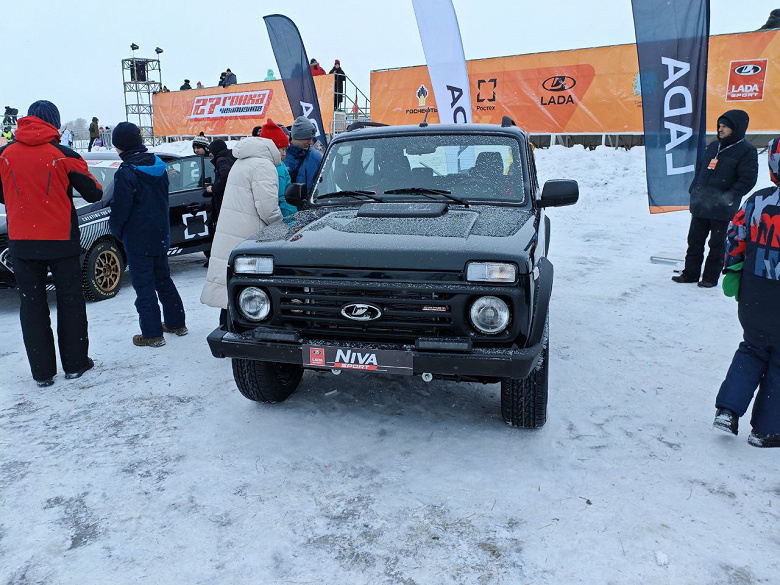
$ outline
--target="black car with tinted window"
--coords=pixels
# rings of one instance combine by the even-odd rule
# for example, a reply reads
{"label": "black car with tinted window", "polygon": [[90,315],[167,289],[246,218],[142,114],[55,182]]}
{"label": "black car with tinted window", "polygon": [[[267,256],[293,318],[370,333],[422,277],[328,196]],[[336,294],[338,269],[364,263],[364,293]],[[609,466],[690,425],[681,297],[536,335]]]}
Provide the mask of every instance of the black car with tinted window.
{"label": "black car with tinted window", "polygon": [[424,381],[440,378],[501,384],[501,410],[505,421],[514,426],[536,428],[546,421],[548,365],[548,312],[554,269],[547,257],[550,225],[543,208],[575,203],[579,194],[576,181],[548,181],[540,194],[532,149],[527,134],[506,120],[505,125],[445,125],[363,128],[342,133],[329,144],[311,194],[305,195],[302,185],[289,186],[286,198],[303,210],[262,230],[256,238],[240,244],[231,255],[228,268],[228,309],[226,323],[207,338],[214,356],[232,358],[234,378],[243,396],[261,402],[283,402],[297,387],[305,369],[353,370],[394,375],[420,375]]}
{"label": "black car with tinted window", "polygon": [[[120,289],[121,277],[126,265],[126,257],[121,244],[110,233],[108,223],[113,186],[113,177],[122,161],[115,152],[94,152],[82,154],[90,171],[103,188],[103,197],[99,202],[87,203],[75,190],[73,200],[79,223],[82,252],[82,278],[84,295],[89,300],[98,301],[114,297]],[[205,186],[214,181],[214,167],[205,157],[156,153],[168,165],[171,238],[170,255],[210,250],[212,235],[210,198],[204,196]],[[8,231],[4,205],[0,205],[0,288],[16,288],[16,283],[13,272],[13,260],[8,251]]]}

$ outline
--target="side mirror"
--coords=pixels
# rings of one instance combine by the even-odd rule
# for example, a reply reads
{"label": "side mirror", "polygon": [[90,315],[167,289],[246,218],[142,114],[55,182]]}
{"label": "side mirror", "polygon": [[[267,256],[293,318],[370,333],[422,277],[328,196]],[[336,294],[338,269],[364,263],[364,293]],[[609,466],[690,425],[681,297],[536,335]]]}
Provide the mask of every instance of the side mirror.
{"label": "side mirror", "polygon": [[284,195],[286,201],[290,204],[294,206],[299,210],[305,209],[308,205],[306,184],[302,183],[292,183],[286,187]]}
{"label": "side mirror", "polygon": [[541,198],[537,203],[539,208],[572,205],[578,201],[579,194],[578,183],[573,180],[550,180],[546,182],[543,187]]}

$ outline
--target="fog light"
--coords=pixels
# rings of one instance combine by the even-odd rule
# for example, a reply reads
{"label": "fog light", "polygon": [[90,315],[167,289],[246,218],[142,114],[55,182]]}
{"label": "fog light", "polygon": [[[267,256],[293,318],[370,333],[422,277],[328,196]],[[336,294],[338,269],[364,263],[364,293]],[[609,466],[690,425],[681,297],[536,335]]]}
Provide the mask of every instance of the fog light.
{"label": "fog light", "polygon": [[253,321],[261,321],[267,318],[270,312],[271,306],[270,300],[267,294],[261,289],[254,287],[247,287],[239,294],[238,301],[238,307],[241,314],[247,319]]}
{"label": "fog light", "polygon": [[509,323],[510,317],[510,312],[506,303],[499,298],[491,296],[484,296],[476,300],[472,305],[470,311],[470,318],[472,323],[477,330],[486,334],[495,334],[499,333],[505,329]]}
{"label": "fog light", "polygon": [[233,270],[235,274],[273,274],[274,263],[272,257],[246,256],[238,256],[234,259]]}

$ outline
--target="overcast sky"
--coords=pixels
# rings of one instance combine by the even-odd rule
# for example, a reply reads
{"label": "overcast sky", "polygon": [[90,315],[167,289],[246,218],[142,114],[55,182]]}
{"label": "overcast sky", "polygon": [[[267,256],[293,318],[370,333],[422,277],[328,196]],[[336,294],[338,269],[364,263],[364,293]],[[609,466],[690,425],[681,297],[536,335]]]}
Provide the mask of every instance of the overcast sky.
{"label": "overcast sky", "polygon": [[[162,48],[161,62],[163,83],[176,90],[186,78],[210,87],[217,84],[220,72],[230,67],[241,82],[262,80],[268,68],[277,69],[262,16],[279,12],[291,18],[299,28],[309,57],[317,58],[327,71],[338,58],[347,74],[368,94],[370,70],[424,64],[424,59],[411,1],[243,0],[216,2],[179,1],[30,0],[13,3],[10,20],[3,19],[3,57],[0,61],[0,105],[11,105],[25,114],[30,103],[38,99],[49,99],[59,107],[63,121],[98,116],[103,125],[125,120],[121,60],[132,56],[129,46],[133,42],[141,46],[136,57],[155,57],[154,47]],[[552,2],[524,0],[454,0],[466,57],[470,59],[635,42],[630,0],[556,0]],[[780,0],[712,0],[711,34],[752,31],[764,24],[771,10],[780,7]]]}

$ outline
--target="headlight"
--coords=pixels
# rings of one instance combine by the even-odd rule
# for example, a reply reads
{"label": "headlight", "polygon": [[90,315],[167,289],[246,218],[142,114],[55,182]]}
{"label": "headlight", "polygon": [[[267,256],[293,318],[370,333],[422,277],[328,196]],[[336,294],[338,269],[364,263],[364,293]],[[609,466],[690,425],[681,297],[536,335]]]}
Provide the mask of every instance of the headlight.
{"label": "headlight", "polygon": [[242,316],[252,321],[261,321],[267,318],[270,312],[271,304],[269,297],[263,290],[255,287],[247,287],[239,294],[238,301],[238,308]]}
{"label": "headlight", "polygon": [[517,269],[514,264],[504,263],[472,262],[467,264],[467,280],[474,282],[496,282],[511,283],[516,281],[517,277]]}
{"label": "headlight", "polygon": [[495,334],[499,333],[505,329],[509,323],[510,317],[510,312],[506,303],[499,298],[492,296],[484,296],[476,300],[472,305],[470,311],[470,318],[472,323],[477,330],[486,334]]}
{"label": "headlight", "polygon": [[233,271],[237,274],[273,274],[274,262],[272,257],[248,256],[239,256],[234,259]]}

